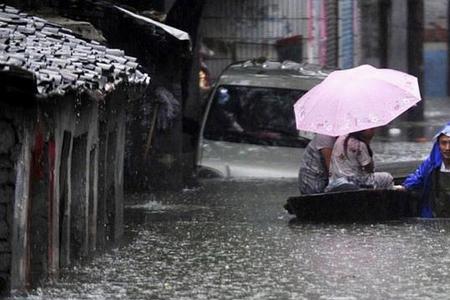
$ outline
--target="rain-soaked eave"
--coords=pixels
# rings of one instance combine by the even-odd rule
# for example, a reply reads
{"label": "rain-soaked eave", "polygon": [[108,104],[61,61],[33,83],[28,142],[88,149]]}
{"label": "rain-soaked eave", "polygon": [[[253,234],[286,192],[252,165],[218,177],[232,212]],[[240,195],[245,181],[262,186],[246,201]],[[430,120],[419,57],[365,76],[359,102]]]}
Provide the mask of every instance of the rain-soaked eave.
{"label": "rain-soaked eave", "polygon": [[0,28],[0,71],[8,71],[14,66],[28,71],[34,74],[36,83],[37,95],[41,98],[51,95],[64,95],[66,90],[100,90],[103,94],[113,90],[116,85],[123,81],[138,85],[149,85],[150,77],[141,71],[136,58],[126,55],[122,49],[111,49],[95,41],[90,41],[79,38],[70,30],[37,17],[31,16],[12,7],[0,4],[0,25],[7,25]]}
{"label": "rain-soaked eave", "polygon": [[106,102],[110,97],[115,95],[118,92],[125,92],[126,96],[122,98],[124,102],[136,100],[144,95],[149,85],[137,85],[131,84],[127,82],[120,82],[115,86],[113,90],[106,92],[99,89],[81,89],[76,87],[72,87],[65,90],[64,89],[64,93],[53,92],[46,94],[39,94],[37,93],[33,95],[37,102],[47,103],[56,103],[61,100],[67,96],[72,95],[76,95],[75,98],[81,98],[88,99],[95,102]]}
{"label": "rain-soaked eave", "polygon": [[36,80],[35,76],[33,73],[18,67],[10,66],[7,67],[0,65],[0,102],[8,103],[21,104],[33,102],[37,93]]}
{"label": "rain-soaked eave", "polygon": [[[142,95],[148,87],[148,83],[143,83],[137,84],[122,80],[116,83],[107,91],[99,89],[91,89],[84,87],[80,87],[75,85],[69,86],[64,89],[55,89],[48,93],[39,93],[36,87],[37,86],[37,82],[35,74],[27,70],[13,66],[4,67],[0,69],[0,78],[1,82],[0,87],[0,93],[4,95],[6,94],[19,95],[27,98],[26,102],[31,102],[35,100],[41,102],[55,102],[60,98],[70,94],[86,95],[93,100],[99,101],[103,101],[116,90],[126,90],[127,94],[127,100],[133,100],[142,96]],[[2,97],[0,98],[4,101],[11,100],[8,98]],[[15,99],[16,104],[18,99]]]}
{"label": "rain-soaked eave", "polygon": [[191,42],[191,41],[190,37],[188,33],[173,27],[156,21],[141,15],[137,14],[136,14],[118,6],[113,6],[122,12],[134,18],[154,25],[161,28],[162,29],[169,34],[173,36],[179,40],[185,40]]}

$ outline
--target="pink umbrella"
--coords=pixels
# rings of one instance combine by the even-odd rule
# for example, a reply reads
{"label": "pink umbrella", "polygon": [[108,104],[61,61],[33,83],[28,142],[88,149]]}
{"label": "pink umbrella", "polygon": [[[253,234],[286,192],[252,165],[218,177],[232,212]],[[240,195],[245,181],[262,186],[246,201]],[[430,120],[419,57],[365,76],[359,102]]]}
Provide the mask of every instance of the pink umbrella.
{"label": "pink umbrella", "polygon": [[351,69],[335,71],[329,74],[326,79],[306,93],[295,103],[294,107],[297,129],[334,136],[343,135],[348,133],[385,125],[387,124],[421,100],[417,78],[406,73],[390,69],[379,69],[369,65],[363,65]]}

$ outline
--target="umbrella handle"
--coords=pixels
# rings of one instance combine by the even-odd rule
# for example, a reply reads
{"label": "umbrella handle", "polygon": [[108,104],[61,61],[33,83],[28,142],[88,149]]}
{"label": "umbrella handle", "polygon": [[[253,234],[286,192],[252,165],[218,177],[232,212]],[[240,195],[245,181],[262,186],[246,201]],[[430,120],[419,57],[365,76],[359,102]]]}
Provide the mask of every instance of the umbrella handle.
{"label": "umbrella handle", "polygon": [[158,115],[159,107],[160,103],[156,103],[152,116],[151,122],[148,134],[147,135],[146,142],[144,150],[143,158],[146,159],[148,155],[149,150],[151,149],[151,145],[153,136],[154,129],[156,125],[157,113]]}

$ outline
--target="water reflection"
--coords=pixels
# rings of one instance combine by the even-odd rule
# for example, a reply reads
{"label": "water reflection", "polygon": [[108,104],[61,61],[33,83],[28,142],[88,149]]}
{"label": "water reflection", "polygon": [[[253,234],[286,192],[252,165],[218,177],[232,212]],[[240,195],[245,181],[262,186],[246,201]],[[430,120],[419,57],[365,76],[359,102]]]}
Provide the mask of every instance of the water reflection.
{"label": "water reflection", "polygon": [[422,160],[428,155],[431,150],[432,144],[431,140],[438,130],[446,123],[450,121],[449,117],[450,113],[450,98],[441,98],[437,99],[427,99],[425,103],[424,121],[407,121],[407,113],[403,115],[386,126],[379,128],[375,137],[371,145],[373,149],[375,162],[384,162],[389,163],[393,162],[406,161]]}
{"label": "water reflection", "polygon": [[131,203],[126,210],[126,235],[129,239],[128,243],[84,265],[70,269],[59,282],[49,283],[31,295],[30,299],[320,299],[443,299],[450,293],[450,277],[449,272],[450,254],[449,223],[443,220],[433,221],[413,220],[376,224],[309,224],[289,222],[293,219],[283,208],[286,198],[297,193],[295,181],[212,181],[204,181],[201,188],[180,194],[168,193],[128,196]]}
{"label": "water reflection", "polygon": [[405,113],[385,127],[380,128],[378,139],[384,142],[403,142],[424,143],[429,142],[434,135],[445,123],[449,122],[450,106],[450,98],[433,98],[425,100],[424,104],[425,108],[424,115],[424,120],[420,121],[414,120],[408,120],[408,113]]}

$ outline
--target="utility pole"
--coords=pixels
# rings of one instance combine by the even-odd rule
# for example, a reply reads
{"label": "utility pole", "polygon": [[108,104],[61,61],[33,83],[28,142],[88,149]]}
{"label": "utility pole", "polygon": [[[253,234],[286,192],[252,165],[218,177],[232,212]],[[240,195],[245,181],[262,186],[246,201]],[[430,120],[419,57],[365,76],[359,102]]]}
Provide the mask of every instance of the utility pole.
{"label": "utility pole", "polygon": [[389,14],[391,7],[391,0],[381,0],[378,2],[379,20],[379,33],[378,37],[379,43],[379,66],[384,68],[388,68],[388,51],[389,45],[388,47],[389,23]]}
{"label": "utility pole", "polygon": [[[408,8],[408,43],[407,55],[408,63],[408,72],[418,78],[420,88],[423,96],[424,88],[424,82],[423,77],[424,73],[423,56],[424,28],[424,0],[409,0],[406,1]],[[417,107],[409,111],[408,110],[407,119],[411,121],[419,121],[424,119],[424,99],[418,103]]]}
{"label": "utility pole", "polygon": [[338,0],[328,0],[326,3],[327,22],[326,25],[327,39],[326,48],[327,46],[326,53],[326,65],[330,67],[338,67],[338,47],[339,43],[338,38],[339,33],[338,30]]}
{"label": "utility pole", "polygon": [[447,95],[450,95],[450,29],[450,3],[447,2],[447,22],[449,30],[448,28],[447,32],[447,46],[448,44],[447,53]]}

